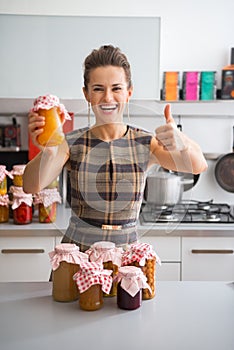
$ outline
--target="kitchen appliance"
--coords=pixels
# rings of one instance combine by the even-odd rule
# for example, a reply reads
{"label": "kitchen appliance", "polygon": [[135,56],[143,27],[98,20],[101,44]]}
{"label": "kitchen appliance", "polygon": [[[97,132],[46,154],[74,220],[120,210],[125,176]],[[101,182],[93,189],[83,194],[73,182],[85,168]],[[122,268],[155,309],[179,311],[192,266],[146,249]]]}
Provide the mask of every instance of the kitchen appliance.
{"label": "kitchen appliance", "polygon": [[219,224],[234,224],[234,207],[228,204],[224,203],[217,203],[212,200],[206,201],[186,200],[182,200],[182,201],[173,206],[161,206],[161,207],[147,203],[142,205],[140,216],[140,223],[143,225],[150,225],[158,223],[164,223],[175,222],[187,224],[193,223],[212,224],[212,223]]}

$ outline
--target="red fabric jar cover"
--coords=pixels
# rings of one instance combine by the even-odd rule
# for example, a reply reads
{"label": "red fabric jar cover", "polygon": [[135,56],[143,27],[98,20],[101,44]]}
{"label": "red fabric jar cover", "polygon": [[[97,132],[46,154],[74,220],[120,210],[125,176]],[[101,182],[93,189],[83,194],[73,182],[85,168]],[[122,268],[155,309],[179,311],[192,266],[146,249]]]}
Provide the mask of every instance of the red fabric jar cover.
{"label": "red fabric jar cover", "polygon": [[123,253],[122,258],[122,264],[123,266],[128,265],[134,261],[138,262],[140,266],[144,266],[145,264],[146,259],[152,259],[156,258],[156,262],[160,264],[161,264],[161,260],[153,249],[152,245],[151,245],[147,243],[135,243],[130,245],[128,249]]}

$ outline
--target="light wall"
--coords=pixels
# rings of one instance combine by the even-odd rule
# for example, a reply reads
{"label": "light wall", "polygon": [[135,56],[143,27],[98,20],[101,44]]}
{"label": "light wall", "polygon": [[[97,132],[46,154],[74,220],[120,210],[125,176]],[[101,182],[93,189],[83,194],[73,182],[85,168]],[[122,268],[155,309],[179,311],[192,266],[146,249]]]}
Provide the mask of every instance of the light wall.
{"label": "light wall", "polygon": [[234,0],[228,0],[217,1],[211,0],[179,0],[175,1],[171,0],[120,0],[116,1],[104,0],[39,0],[0,0],[0,13],[35,14],[62,15],[105,15],[112,16],[161,16],[161,56],[160,71],[169,70],[176,70],[181,72],[185,70],[217,70],[218,88],[220,85],[220,76],[221,68],[230,62],[230,50],[234,45],[234,23],[233,19],[234,7]]}

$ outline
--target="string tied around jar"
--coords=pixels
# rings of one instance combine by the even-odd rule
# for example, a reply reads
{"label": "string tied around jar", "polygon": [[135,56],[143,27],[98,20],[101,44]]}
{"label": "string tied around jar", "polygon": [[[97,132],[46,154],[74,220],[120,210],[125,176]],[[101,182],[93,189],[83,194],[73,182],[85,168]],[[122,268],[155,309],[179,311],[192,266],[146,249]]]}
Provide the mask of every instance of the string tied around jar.
{"label": "string tied around jar", "polygon": [[80,270],[73,276],[73,278],[76,282],[80,293],[83,293],[93,285],[99,284],[102,288],[102,291],[108,295],[110,291],[112,286],[112,279],[111,275],[112,271],[111,270],[103,269],[103,267],[102,263],[92,262],[82,262],[80,266]]}

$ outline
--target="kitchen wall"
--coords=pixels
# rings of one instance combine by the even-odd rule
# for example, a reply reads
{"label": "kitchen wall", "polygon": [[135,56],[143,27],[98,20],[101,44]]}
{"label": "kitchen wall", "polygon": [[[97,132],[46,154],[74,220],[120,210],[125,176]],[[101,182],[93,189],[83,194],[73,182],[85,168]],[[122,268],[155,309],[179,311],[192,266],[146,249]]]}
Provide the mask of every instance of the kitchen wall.
{"label": "kitchen wall", "polygon": [[[146,0],[142,1],[130,0],[120,0],[113,2],[106,0],[91,0],[87,1],[75,0],[30,0],[19,1],[15,0],[0,0],[0,13],[66,15],[138,16],[161,16],[160,76],[162,79],[162,72],[166,70],[176,70],[181,72],[187,70],[217,70],[217,86],[220,88],[222,67],[230,62],[230,50],[234,45],[233,31],[234,27],[233,15],[234,11],[234,0],[226,0],[215,2],[211,0],[196,0],[192,1],[180,0],[174,2],[170,0]],[[230,117],[201,115],[197,116],[182,116],[183,131],[200,143],[204,152],[228,153],[232,151],[232,127],[234,123],[232,103],[230,107]],[[225,201],[234,204],[233,194],[225,192],[217,184],[214,177],[214,171],[215,161],[209,161],[209,168],[206,174],[202,174],[198,183],[193,190],[185,195],[204,200],[212,198],[217,201]],[[143,120],[138,119],[132,122],[146,125],[153,130],[160,121],[159,118]],[[79,125],[79,120],[75,123]]]}

